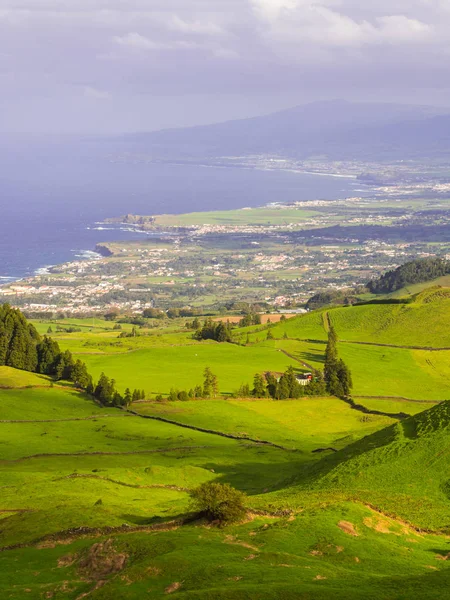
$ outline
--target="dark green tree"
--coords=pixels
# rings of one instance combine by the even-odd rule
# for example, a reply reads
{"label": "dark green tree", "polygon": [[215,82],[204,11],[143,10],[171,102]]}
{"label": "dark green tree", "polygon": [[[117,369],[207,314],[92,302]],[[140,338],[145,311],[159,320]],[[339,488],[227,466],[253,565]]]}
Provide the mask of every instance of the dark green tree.
{"label": "dark green tree", "polygon": [[263,398],[267,396],[266,385],[265,379],[262,374],[256,373],[254,377],[252,393],[253,396],[259,398]]}

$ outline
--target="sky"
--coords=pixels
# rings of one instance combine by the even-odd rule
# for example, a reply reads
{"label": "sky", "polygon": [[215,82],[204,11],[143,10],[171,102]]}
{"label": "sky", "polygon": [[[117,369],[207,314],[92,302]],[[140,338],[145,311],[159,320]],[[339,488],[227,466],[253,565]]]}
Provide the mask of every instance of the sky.
{"label": "sky", "polygon": [[383,101],[450,106],[450,0],[0,0],[0,132],[61,133],[109,133],[141,131],[208,123],[262,114],[311,101],[340,98],[361,101]]}

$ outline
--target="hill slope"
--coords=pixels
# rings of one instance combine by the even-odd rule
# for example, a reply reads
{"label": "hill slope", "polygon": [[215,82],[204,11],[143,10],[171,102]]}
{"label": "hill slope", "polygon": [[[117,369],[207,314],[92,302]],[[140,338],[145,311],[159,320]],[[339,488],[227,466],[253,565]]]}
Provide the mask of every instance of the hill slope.
{"label": "hill slope", "polygon": [[343,101],[325,101],[299,106],[260,117],[192,128],[166,130],[152,133],[128,136],[122,140],[140,150],[153,148],[172,156],[191,155],[214,156],[250,154],[281,154],[306,158],[313,155],[323,155],[335,158],[359,158],[363,157],[386,158],[435,155],[442,151],[447,152],[450,138],[450,117],[443,115],[444,111],[430,107],[374,103],[354,103]]}
{"label": "hill slope", "polygon": [[450,454],[450,400],[360,440],[331,456],[325,458],[304,474],[299,488],[330,493],[341,492],[349,498],[374,505],[383,510],[413,522],[420,527],[432,529],[448,528],[450,521],[450,475],[448,467],[448,458]]}

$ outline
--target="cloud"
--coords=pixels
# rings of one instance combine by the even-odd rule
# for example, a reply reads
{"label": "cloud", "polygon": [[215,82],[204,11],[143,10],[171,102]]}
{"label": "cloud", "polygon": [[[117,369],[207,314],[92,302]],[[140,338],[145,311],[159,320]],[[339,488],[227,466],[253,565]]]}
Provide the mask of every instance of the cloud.
{"label": "cloud", "polygon": [[111,94],[109,92],[102,90],[100,90],[94,87],[90,86],[84,86],[83,89],[83,93],[84,97],[89,98],[91,98],[97,100],[106,100],[111,98]]}
{"label": "cloud", "polygon": [[186,21],[182,19],[177,15],[173,15],[168,22],[168,29],[172,31],[179,32],[185,34],[194,34],[210,36],[217,36],[224,35],[226,32],[217,24],[210,21]]}
{"label": "cloud", "polygon": [[[67,95],[81,94],[93,100],[111,99],[111,103],[85,102],[92,109],[115,105],[120,95],[120,106],[136,106],[142,98],[159,97],[183,98],[206,95],[214,98],[213,105],[227,117],[230,94],[242,98],[243,107],[261,106],[260,98],[288,97],[297,102],[303,99],[346,96],[393,99],[398,97],[417,98],[417,89],[447,91],[450,99],[450,62],[444,59],[450,55],[450,0],[69,0],[0,0],[0,26],[1,52],[8,57],[0,59],[2,88],[0,128],[13,113],[20,123],[17,99],[29,99],[30,107],[38,96],[48,103],[49,123]],[[199,100],[197,117],[192,116],[192,122],[203,118],[202,104]]]}
{"label": "cloud", "polygon": [[240,58],[240,57],[239,53],[235,50],[223,47],[213,48],[212,53],[216,58],[228,60],[236,60]]}
{"label": "cloud", "polygon": [[115,36],[113,41],[122,46],[145,50],[165,50],[184,49],[197,48],[198,44],[192,42],[180,40],[169,42],[159,41],[155,41],[136,32],[130,32],[123,36]]}

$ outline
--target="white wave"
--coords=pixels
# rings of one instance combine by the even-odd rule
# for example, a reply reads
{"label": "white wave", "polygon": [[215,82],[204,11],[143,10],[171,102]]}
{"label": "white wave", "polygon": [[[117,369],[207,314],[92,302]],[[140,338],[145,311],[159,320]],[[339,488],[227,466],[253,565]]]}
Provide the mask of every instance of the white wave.
{"label": "white wave", "polygon": [[57,265],[47,265],[36,269],[34,272],[35,275],[45,275],[50,273],[50,269]]}

